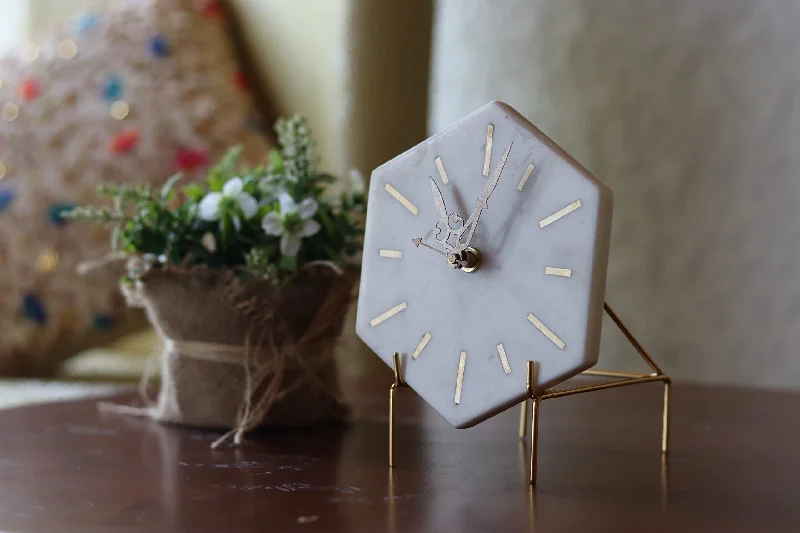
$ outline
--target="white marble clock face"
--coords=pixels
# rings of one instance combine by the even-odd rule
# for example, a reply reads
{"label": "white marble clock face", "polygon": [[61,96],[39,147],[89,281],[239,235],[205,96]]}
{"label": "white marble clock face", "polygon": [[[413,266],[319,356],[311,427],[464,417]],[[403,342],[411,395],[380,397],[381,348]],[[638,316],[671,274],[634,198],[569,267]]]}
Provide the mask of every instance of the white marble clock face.
{"label": "white marble clock face", "polygon": [[[595,364],[598,357],[612,211],[612,193],[517,112],[501,102],[492,102],[375,170],[371,179],[356,333],[391,367],[393,352],[400,352],[405,381],[454,427],[470,427],[526,398],[526,361],[536,361],[538,392],[566,379]],[[472,273],[451,266],[446,256],[456,241],[442,238],[447,230],[440,220],[446,214],[454,231],[473,215],[507,148],[512,147],[477,222],[469,246],[479,251],[482,263]],[[446,212],[435,204],[436,189],[440,191]]]}

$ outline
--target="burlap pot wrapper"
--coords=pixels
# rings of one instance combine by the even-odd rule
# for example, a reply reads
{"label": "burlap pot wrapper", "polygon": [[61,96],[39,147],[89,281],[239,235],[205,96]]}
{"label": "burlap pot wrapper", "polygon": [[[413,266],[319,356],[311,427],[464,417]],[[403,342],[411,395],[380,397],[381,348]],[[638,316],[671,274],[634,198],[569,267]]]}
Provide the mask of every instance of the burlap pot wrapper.
{"label": "burlap pot wrapper", "polygon": [[161,387],[156,401],[141,409],[123,406],[111,406],[115,411],[147,416],[160,421],[198,427],[231,428],[214,446],[231,439],[238,444],[245,432],[259,426],[298,426],[342,419],[348,411],[341,401],[334,351],[351,298],[355,276],[322,266],[305,269],[281,288],[259,280],[242,281],[233,272],[199,268],[189,270],[151,269],[137,282],[123,288],[130,305],[144,308],[152,324],[163,341],[161,356]]}

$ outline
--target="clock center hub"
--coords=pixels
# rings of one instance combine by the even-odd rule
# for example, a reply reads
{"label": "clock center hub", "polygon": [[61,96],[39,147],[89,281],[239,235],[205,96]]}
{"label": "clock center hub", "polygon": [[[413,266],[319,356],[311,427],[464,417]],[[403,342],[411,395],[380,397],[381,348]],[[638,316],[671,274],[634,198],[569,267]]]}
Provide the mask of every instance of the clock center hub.
{"label": "clock center hub", "polygon": [[468,247],[459,253],[448,257],[448,263],[454,268],[459,268],[463,271],[468,273],[476,271],[480,267],[481,261],[481,256],[480,251],[472,247]]}

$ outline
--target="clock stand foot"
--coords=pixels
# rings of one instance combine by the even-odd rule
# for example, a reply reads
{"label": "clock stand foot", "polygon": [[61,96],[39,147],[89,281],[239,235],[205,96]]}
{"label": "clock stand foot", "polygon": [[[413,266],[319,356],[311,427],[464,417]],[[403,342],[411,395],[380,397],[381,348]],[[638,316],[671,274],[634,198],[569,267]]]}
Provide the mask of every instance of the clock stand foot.
{"label": "clock stand foot", "polygon": [[400,354],[396,351],[393,356],[394,383],[390,386],[389,407],[389,467],[392,468],[395,466],[395,431],[396,427],[395,416],[395,401],[398,388],[407,386],[402,377],[402,371],[400,361]]}
{"label": "clock stand foot", "polygon": [[631,385],[654,382],[662,382],[664,386],[661,445],[662,465],[666,465],[666,456],[668,452],[670,423],[671,378],[660,369],[606,301],[604,310],[651,369],[652,373],[644,373],[604,370],[586,370],[580,374],[586,376],[611,378],[616,380],[600,384],[563,389],[549,389],[537,395],[533,390],[535,383],[535,362],[528,361],[527,384],[528,398],[521,403],[519,434],[519,439],[524,439],[527,433],[528,405],[531,402],[531,446],[529,483],[535,486],[537,475],[539,405],[543,400]]}

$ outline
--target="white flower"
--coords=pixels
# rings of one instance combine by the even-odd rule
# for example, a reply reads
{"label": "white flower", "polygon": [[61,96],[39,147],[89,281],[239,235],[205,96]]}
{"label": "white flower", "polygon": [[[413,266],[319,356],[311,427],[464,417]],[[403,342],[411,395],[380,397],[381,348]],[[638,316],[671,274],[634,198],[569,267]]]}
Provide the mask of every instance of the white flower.
{"label": "white flower", "polygon": [[320,229],[320,224],[312,219],[318,208],[317,202],[312,198],[307,198],[297,204],[288,193],[284,192],[279,195],[280,212],[269,212],[262,221],[262,227],[268,235],[281,236],[280,251],[285,256],[296,256],[300,248],[302,238],[309,237],[317,233]]}
{"label": "white flower", "polygon": [[201,219],[209,221],[219,220],[225,215],[230,216],[237,231],[241,228],[240,215],[246,220],[251,218],[258,212],[258,205],[256,199],[251,195],[243,191],[244,185],[241,178],[237,177],[227,181],[223,187],[222,192],[212,192],[207,194],[199,204],[199,215]]}

